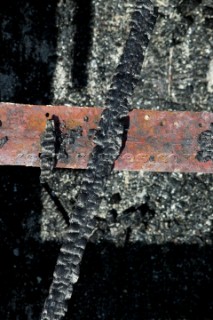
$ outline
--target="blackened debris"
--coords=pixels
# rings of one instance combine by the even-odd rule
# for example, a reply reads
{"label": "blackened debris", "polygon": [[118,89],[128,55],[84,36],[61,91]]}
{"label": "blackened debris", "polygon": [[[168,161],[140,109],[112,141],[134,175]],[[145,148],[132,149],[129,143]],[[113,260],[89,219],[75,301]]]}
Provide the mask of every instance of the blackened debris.
{"label": "blackened debris", "polygon": [[211,123],[210,128],[210,130],[207,130],[201,133],[198,138],[198,142],[200,146],[200,152],[199,150],[196,156],[196,159],[201,162],[206,162],[210,160],[213,160],[213,123]]}

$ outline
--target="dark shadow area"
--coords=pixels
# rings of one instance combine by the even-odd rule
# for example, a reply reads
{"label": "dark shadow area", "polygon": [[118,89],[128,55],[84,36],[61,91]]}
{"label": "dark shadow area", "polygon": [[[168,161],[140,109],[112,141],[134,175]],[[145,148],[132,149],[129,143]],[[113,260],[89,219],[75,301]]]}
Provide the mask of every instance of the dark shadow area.
{"label": "dark shadow area", "polygon": [[120,154],[121,154],[125,147],[127,139],[128,134],[128,130],[130,126],[130,118],[131,117],[127,116],[125,117],[121,120],[124,128],[124,131],[122,141],[122,145],[120,150]]}
{"label": "dark shadow area", "polygon": [[92,43],[93,21],[93,10],[92,0],[75,0],[76,4],[76,9],[74,18],[73,22],[75,26],[76,30],[74,37],[74,44],[73,63],[71,73],[72,71],[73,87],[79,89],[83,88],[87,86],[87,81],[88,75],[87,71],[88,57]]}
{"label": "dark shadow area", "polygon": [[[38,319],[51,281],[53,271],[58,253],[59,246],[55,243],[43,243],[40,238],[41,201],[39,176],[40,168],[6,167],[0,167],[0,250],[1,254],[0,273],[0,319],[8,320],[27,319]],[[51,104],[52,100],[51,84],[56,62],[57,29],[56,24],[56,8],[58,0],[49,1],[45,0],[41,2],[34,0],[29,2],[21,0],[13,1],[9,0],[5,3],[1,1],[0,6],[0,101],[18,103],[43,104]]]}
{"label": "dark shadow area", "polygon": [[41,206],[40,195],[39,168],[0,167],[0,232],[1,236],[0,247],[1,256],[0,271],[0,319],[10,320],[15,319],[31,319],[31,314],[34,319],[39,319],[39,315],[46,296],[47,294],[59,248],[56,243],[43,243],[40,238],[40,228]]}
{"label": "dark shadow area", "polygon": [[[69,311],[65,319],[92,320],[98,319],[105,320],[178,319],[213,319],[213,313],[212,288],[213,284],[212,265],[212,247],[186,244],[182,245],[168,244],[147,246],[140,243],[131,244],[127,243],[124,248],[118,247],[107,241],[96,244],[88,244],[81,267],[80,281],[74,286],[74,294],[69,307]],[[59,247],[58,243],[43,243],[40,239],[40,220],[41,208],[40,197],[39,168],[19,168],[5,167],[0,169],[0,221],[1,237],[0,250],[1,254],[0,275],[0,319],[8,320],[17,319],[38,319],[49,288],[58,253]]]}
{"label": "dark shadow area", "polygon": [[0,45],[0,101],[9,102],[40,104],[46,104],[51,103],[52,95],[50,84],[51,85],[53,73],[55,69],[56,57],[57,29],[55,19],[55,15],[57,0],[49,1],[45,0],[41,2],[35,0],[28,2],[21,0],[14,1],[8,0],[7,3],[1,2],[0,7],[0,28],[1,32]]}
{"label": "dark shadow area", "polygon": [[212,284],[212,249],[210,246],[202,247],[195,245],[181,245],[167,244],[160,246],[156,245],[144,246],[140,243],[133,244],[123,248],[118,248],[109,243],[104,243],[97,245],[89,244],[82,264],[80,280],[75,287],[74,294],[66,320],[70,319],[72,314],[72,319],[85,320],[90,319],[113,320],[170,319],[213,319]]}

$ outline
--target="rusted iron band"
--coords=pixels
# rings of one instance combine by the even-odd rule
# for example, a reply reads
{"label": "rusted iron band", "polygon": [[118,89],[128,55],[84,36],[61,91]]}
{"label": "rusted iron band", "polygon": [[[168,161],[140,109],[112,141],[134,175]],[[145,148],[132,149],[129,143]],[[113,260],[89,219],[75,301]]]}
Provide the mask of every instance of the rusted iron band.
{"label": "rusted iron band", "polygon": [[[196,172],[213,173],[213,164],[212,160],[202,161],[198,155],[201,149],[200,142],[203,132],[208,131],[213,123],[213,113],[204,112],[174,111],[135,110],[129,113],[129,119],[126,119],[126,126],[129,127],[128,131],[127,140],[123,149],[118,159],[116,160],[114,168],[117,170],[169,172]],[[0,139],[7,137],[7,141],[0,147],[0,165],[39,166],[40,142],[41,137],[45,130],[46,123],[47,119],[54,119],[58,132],[58,140],[61,144],[61,148],[58,151],[58,156],[57,167],[66,168],[82,169],[86,168],[89,155],[93,147],[93,137],[103,109],[95,107],[46,106],[27,105],[4,103],[0,103]]]}

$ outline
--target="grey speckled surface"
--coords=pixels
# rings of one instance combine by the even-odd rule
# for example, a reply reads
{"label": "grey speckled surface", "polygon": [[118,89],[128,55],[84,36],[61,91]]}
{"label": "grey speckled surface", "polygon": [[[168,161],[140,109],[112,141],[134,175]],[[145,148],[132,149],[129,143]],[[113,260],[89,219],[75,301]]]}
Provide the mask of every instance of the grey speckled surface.
{"label": "grey speckled surface", "polygon": [[[80,280],[76,287],[67,319],[89,319],[213,319],[212,294],[206,291],[212,288],[212,193],[213,183],[211,175],[197,174],[169,174],[121,172],[114,172],[109,180],[98,215],[99,227],[92,237],[83,261]],[[7,7],[0,6],[1,28],[0,101],[28,103],[55,103],[81,105],[104,105],[104,98],[128,32],[128,22],[133,0],[81,1],[70,0],[45,2],[39,4],[35,1],[17,1],[15,5],[10,0]],[[21,168],[1,168],[0,200],[1,255],[3,263],[0,269],[0,319],[38,319],[51,279],[60,240],[64,235],[63,223],[59,212],[49,197],[39,186],[39,169]],[[141,82],[134,95],[133,107],[166,110],[213,110],[213,3],[209,0],[155,0],[159,10],[158,21],[147,54],[141,75]],[[81,178],[82,171],[56,171],[53,189],[70,215]]]}

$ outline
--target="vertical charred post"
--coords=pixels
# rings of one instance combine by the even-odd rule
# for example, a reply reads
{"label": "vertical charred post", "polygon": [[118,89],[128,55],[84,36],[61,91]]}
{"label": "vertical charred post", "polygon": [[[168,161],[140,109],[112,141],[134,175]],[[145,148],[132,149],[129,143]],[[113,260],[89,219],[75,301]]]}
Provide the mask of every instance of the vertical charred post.
{"label": "vertical charred post", "polygon": [[130,29],[130,34],[125,46],[124,51],[122,55],[106,99],[106,107],[103,112],[99,125],[99,129],[94,140],[96,144],[92,152],[89,160],[88,167],[83,178],[81,188],[73,214],[68,232],[60,251],[53,277],[53,281],[41,315],[41,320],[59,320],[63,318],[67,310],[67,302],[71,297],[74,283],[76,283],[79,277],[79,267],[87,242],[95,227],[95,215],[98,209],[104,189],[105,183],[113,167],[114,162],[119,155],[122,145],[125,132],[125,125],[123,120],[127,117],[130,110],[130,100],[139,77],[144,55],[146,49],[157,18],[156,12],[150,0],[137,0],[133,14]]}
{"label": "vertical charred post", "polygon": [[47,183],[50,179],[52,175],[52,172],[56,164],[56,137],[54,120],[47,120],[46,126],[46,130],[43,137],[42,136],[41,146],[40,163],[41,169],[41,173],[40,178],[41,184]]}

